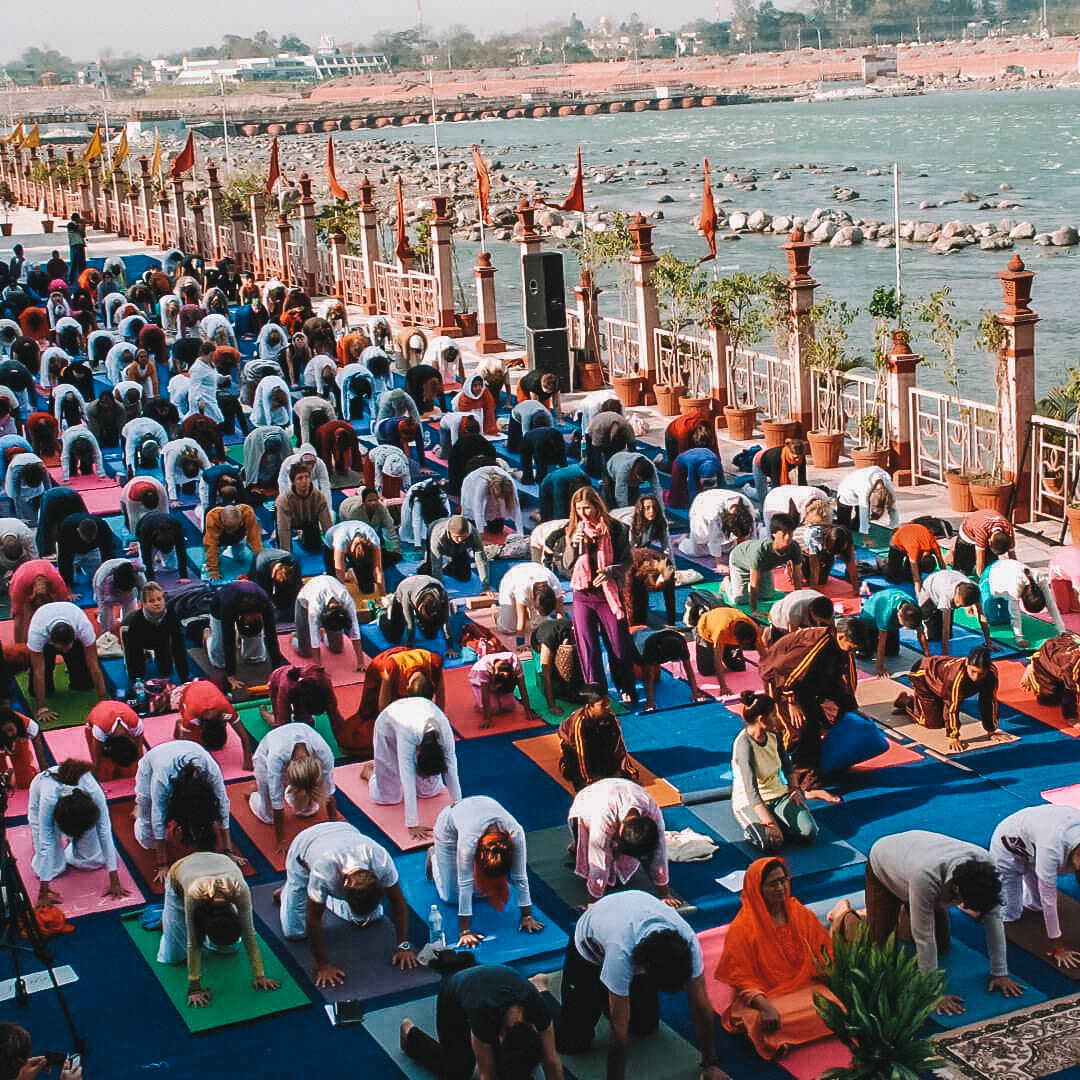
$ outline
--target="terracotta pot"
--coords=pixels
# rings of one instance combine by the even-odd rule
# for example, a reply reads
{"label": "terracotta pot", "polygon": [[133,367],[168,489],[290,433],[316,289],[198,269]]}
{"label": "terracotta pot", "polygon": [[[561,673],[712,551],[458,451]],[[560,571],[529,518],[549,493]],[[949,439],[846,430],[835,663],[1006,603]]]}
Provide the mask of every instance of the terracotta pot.
{"label": "terracotta pot", "polygon": [[624,407],[637,406],[642,404],[643,398],[643,379],[639,376],[614,376],[612,381],[615,392]]}
{"label": "terracotta pot", "polygon": [[740,408],[724,407],[724,415],[727,425],[729,438],[736,441],[748,441],[752,439],[756,420],[756,407]]}
{"label": "terracotta pot", "polygon": [[950,506],[953,511],[959,513],[970,513],[974,508],[968,478],[957,472],[946,472],[946,482],[949,492]]}
{"label": "terracotta pot", "polygon": [[580,391],[592,391],[600,388],[605,385],[602,366],[596,363],[578,365],[576,369],[577,383],[576,389]]}
{"label": "terracotta pot", "polygon": [[7,237],[12,235],[13,227],[13,223],[9,222],[0,223],[0,235]]}
{"label": "terracotta pot", "polygon": [[870,450],[863,448],[852,449],[851,455],[855,468],[864,468],[872,466],[876,466],[887,469],[890,464],[890,449]]}
{"label": "terracotta pot", "polygon": [[988,509],[995,510],[1004,516],[1008,515],[1013,488],[1011,483],[994,484],[990,483],[985,484],[970,482],[969,488],[971,501],[975,509]]}
{"label": "terracotta pot", "polygon": [[50,219],[43,219],[41,223],[44,233],[49,234],[53,233],[55,223]]}
{"label": "terracotta pot", "polygon": [[665,386],[657,384],[654,388],[658,408],[661,414],[666,417],[677,416],[680,411],[679,403],[684,393],[684,388],[676,386]]}
{"label": "terracotta pot", "polygon": [[836,468],[839,464],[839,460],[844,448],[846,435],[842,432],[831,433],[809,432],[807,438],[810,445],[813,463],[817,468]]}
{"label": "terracotta pot", "polygon": [[455,315],[455,321],[465,337],[472,337],[477,335],[478,331],[478,316],[476,312],[462,312]]}
{"label": "terracotta pot", "polygon": [[778,421],[764,420],[761,424],[766,448],[782,447],[787,440],[795,437],[798,431],[798,421]]}
{"label": "terracotta pot", "polygon": [[709,416],[712,416],[713,404],[713,399],[710,397],[687,397],[685,396],[680,399],[679,406],[680,412],[684,415],[696,412],[704,413]]}
{"label": "terracotta pot", "polygon": [[1080,506],[1068,506],[1065,510],[1066,518],[1068,522],[1071,542],[1074,546],[1080,546]]}

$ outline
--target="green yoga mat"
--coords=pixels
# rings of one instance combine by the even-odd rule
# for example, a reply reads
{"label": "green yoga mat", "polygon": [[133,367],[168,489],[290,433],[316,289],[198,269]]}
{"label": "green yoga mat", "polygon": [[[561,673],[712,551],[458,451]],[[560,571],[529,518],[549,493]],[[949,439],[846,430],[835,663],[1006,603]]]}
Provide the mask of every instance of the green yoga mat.
{"label": "green yoga mat", "polygon": [[[748,603],[731,605],[722,589],[726,581],[722,579],[702,583],[692,586],[692,590],[710,593],[721,596],[725,603],[736,608],[746,614],[750,615],[750,608]],[[765,616],[773,605],[782,598],[784,594],[778,591],[769,591],[772,586],[766,586],[759,595],[759,612]],[[762,622],[766,620],[755,617],[757,621]]]}
{"label": "green yoga mat", "polygon": [[[557,699],[564,710],[562,714],[553,714],[548,707],[544,693],[538,658],[534,654],[532,658],[521,662],[531,705],[538,716],[551,726],[557,726],[571,713],[581,706],[576,704]],[[621,702],[613,698],[612,707],[617,716],[630,711]],[[515,694],[520,700],[520,693],[515,690]]]}
{"label": "green yoga mat", "polygon": [[[55,693],[47,695],[47,706],[58,714],[58,718],[55,722],[41,724],[42,730],[46,731],[83,725],[88,712],[97,704],[98,698],[95,690],[74,691],[69,688],[69,677],[66,665],[57,664],[54,674]],[[22,673],[17,678],[17,683],[22,694],[30,709],[33,710],[34,699],[29,689],[29,673]]]}
{"label": "green yoga mat", "polygon": [[189,1008],[187,1004],[187,970],[185,964],[169,965],[157,963],[156,956],[161,937],[160,931],[143,930],[138,921],[139,911],[122,916],[121,923],[191,1033],[205,1032],[229,1025],[246,1022],[310,1005],[308,997],[260,936],[258,940],[266,975],[282,984],[276,992],[253,990],[251,970],[244,950],[228,955],[219,955],[204,949],[201,960],[201,980],[203,987],[212,990],[211,1003],[203,1008]]}
{"label": "green yoga mat", "polygon": [[[1046,641],[1059,635],[1053,623],[1022,614],[1023,632],[1029,649],[1033,651]],[[1005,645],[1018,648],[1010,621],[1002,624],[991,624],[990,635],[992,640]],[[981,628],[977,618],[972,617],[966,610],[959,609],[954,612],[953,618],[956,624],[980,634]]]}
{"label": "green yoga mat", "polygon": [[[270,731],[270,726],[261,715],[260,706],[269,706],[268,698],[236,705],[238,715],[243,726],[257,743]],[[321,715],[316,718],[315,729],[326,741],[332,750],[335,760],[346,756],[337,743],[327,716]]]}

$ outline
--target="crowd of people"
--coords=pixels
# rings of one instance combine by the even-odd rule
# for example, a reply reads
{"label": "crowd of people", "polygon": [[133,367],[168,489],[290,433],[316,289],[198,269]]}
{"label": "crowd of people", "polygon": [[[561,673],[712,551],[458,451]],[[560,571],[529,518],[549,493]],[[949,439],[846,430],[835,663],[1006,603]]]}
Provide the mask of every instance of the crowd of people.
{"label": "crowd of people", "polygon": [[[602,1015],[609,1017],[608,1080],[632,1073],[630,1038],[658,1028],[658,993],[686,992],[706,1080],[720,1078],[706,980],[721,979],[735,994],[721,1020],[769,1059],[827,1034],[812,1001],[832,938],[863,932],[882,942],[907,919],[921,971],[934,970],[947,948],[950,905],[978,914],[987,932],[990,989],[1013,998],[1003,926],[1038,905],[1059,967],[1080,964],[1057,922],[1056,874],[1080,871],[1080,811],[1043,805],[1000,821],[984,848],[931,831],[883,837],[868,853],[865,911],[838,904],[826,925],[793,897],[785,848],[816,843],[813,802],[837,803],[837,774],[878,751],[857,703],[858,659],[883,676],[906,642],[916,653],[895,709],[963,751],[961,704],[974,695],[989,740],[1001,739],[991,627],[1008,625],[1023,650],[1025,613],[1049,616],[1058,632],[1035,651],[1023,685],[1038,703],[1076,718],[1080,645],[1062,621],[1080,598],[1080,558],[1066,549],[1045,574],[1017,561],[1013,525],[996,511],[973,511],[958,526],[930,516],[899,524],[891,476],[879,467],[847,470],[834,493],[807,483],[805,447],[797,440],[724,462],[710,415],[696,411],[670,421],[659,456],[609,389],[573,401],[556,376],[484,359],[468,372],[456,342],[376,317],[354,322],[336,300],[316,308],[303,292],[169,252],[160,267],[130,281],[122,259],[76,273],[13,274],[0,302],[0,579],[11,602],[12,640],[2,646],[0,748],[17,788],[28,789],[38,906],[62,905],[67,870],[100,868],[108,896],[124,896],[104,782],[134,780],[134,840],[152,856],[164,897],[158,963],[187,965],[189,1006],[207,1007],[215,989],[202,981],[202,950],[244,947],[254,989],[272,994],[279,985],[265,974],[219,757],[233,738],[255,783],[248,806],[286,863],[277,899],[282,937],[308,940],[315,987],[338,986],[347,974],[326,943],[324,912],[361,925],[389,914],[398,944],[388,961],[405,970],[420,962],[393,853],[344,816],[335,794],[335,750],[313,725],[326,715],[339,752],[361,761],[373,804],[400,808],[411,840],[426,844],[433,894],[458,912],[458,946],[474,946],[473,896],[517,908],[507,933],[536,934],[523,824],[459,772],[445,674],[468,648],[471,707],[482,730],[516,710],[554,717],[567,786],[568,858],[590,897],[567,946],[559,1002],[544,976],[528,981],[511,968],[483,963],[448,975],[438,994],[437,1038],[406,1019],[400,1031],[403,1052],[442,1077],[562,1075],[560,1056],[586,1050]],[[706,972],[699,943],[670,887],[664,816],[627,751],[618,712],[657,710],[657,686],[681,672],[684,704],[727,698],[743,722],[731,745],[730,812],[755,853],[719,965]],[[53,762],[43,733],[60,722],[67,691],[91,691],[98,701],[85,715],[85,754]],[[343,710],[328,665],[347,664],[363,677],[358,706]],[[119,487],[114,514],[88,509],[84,476]],[[959,611],[969,612],[983,641],[951,656]],[[175,712],[173,738],[149,745],[145,718]],[[724,575],[719,589],[681,587],[691,565]],[[254,738],[236,706],[257,699],[267,734]],[[867,566],[865,547],[882,523],[892,531],[883,555]],[[425,827],[420,802],[445,793],[450,803]],[[491,626],[468,616],[463,600],[495,609]],[[314,819],[289,842],[284,824],[291,818]],[[937,1008],[955,1014],[964,1003],[947,992]],[[652,891],[625,887],[642,868]],[[173,836],[192,853],[170,858]]]}

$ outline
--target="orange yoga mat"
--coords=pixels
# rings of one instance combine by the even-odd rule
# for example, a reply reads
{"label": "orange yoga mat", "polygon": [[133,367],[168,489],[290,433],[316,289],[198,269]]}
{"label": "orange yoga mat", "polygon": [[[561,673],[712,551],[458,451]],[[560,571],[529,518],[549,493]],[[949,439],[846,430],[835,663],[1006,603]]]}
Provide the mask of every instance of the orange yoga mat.
{"label": "orange yoga mat", "polygon": [[1020,660],[996,661],[996,668],[999,680],[998,697],[1000,704],[1010,707],[1057,730],[1070,737],[1080,737],[1080,727],[1074,722],[1063,718],[1060,706],[1048,706],[1040,705],[1032,691],[1019,687],[1028,665]]}
{"label": "orange yoga mat", "polygon": [[527,718],[523,706],[515,698],[513,712],[493,714],[492,725],[486,729],[481,727],[482,713],[475,705],[473,690],[468,679],[470,667],[462,666],[444,671],[443,677],[445,686],[446,714],[455,732],[464,739],[475,738],[545,727],[543,720]]}
{"label": "orange yoga mat", "polygon": [[[572,787],[559,770],[560,745],[557,733],[552,733],[525,739],[515,740],[513,745],[528,757],[570,794],[574,794]],[[659,778],[635,759],[630,759],[638,770],[639,782],[661,808],[676,806],[681,804],[680,792],[666,780]]]}
{"label": "orange yoga mat", "polygon": [[[253,780],[229,785],[228,790],[232,821],[243,831],[275,869],[280,872],[284,871],[286,852],[276,853],[274,827],[258,820],[250,809],[249,796],[258,786]],[[328,820],[325,810],[309,817],[299,817],[286,806],[284,820],[284,839],[286,848],[298,834],[308,827]]]}

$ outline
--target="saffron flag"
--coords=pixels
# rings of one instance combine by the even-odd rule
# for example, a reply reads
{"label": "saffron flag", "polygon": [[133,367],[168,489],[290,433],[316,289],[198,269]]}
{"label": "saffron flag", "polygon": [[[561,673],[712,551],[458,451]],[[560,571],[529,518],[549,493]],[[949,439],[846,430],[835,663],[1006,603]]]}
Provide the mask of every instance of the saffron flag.
{"label": "saffron flag", "polygon": [[40,128],[39,124],[35,123],[20,144],[20,148],[25,149],[33,149],[40,147]]}
{"label": "saffron flag", "polygon": [[334,148],[332,136],[328,134],[327,151],[327,168],[328,182],[331,195],[339,201],[348,202],[348,192],[341,186],[336,177]]}
{"label": "saffron flag", "polygon": [[151,176],[156,178],[160,175],[162,163],[162,148],[159,130],[155,126],[155,138],[152,159],[150,169]]}
{"label": "saffron flag", "polygon": [[576,172],[572,187],[565,201],[560,204],[544,204],[558,210],[585,213],[582,154],[581,145],[577,147]]}
{"label": "saffron flag", "polygon": [[116,149],[113,154],[113,168],[117,169],[121,167],[128,157],[130,152],[126,125],[122,130]]}
{"label": "saffron flag", "polygon": [[403,263],[411,259],[414,254],[409,242],[406,230],[403,180],[400,172],[397,177],[396,196],[397,218],[397,233],[395,251],[396,258]]}
{"label": "saffron flag", "polygon": [[194,168],[196,159],[193,130],[189,129],[186,142],[181,150],[173,160],[170,166],[169,173],[170,179],[179,179],[187,172]]}
{"label": "saffron flag", "polygon": [[101,157],[103,151],[101,131],[100,126],[97,126],[83,153],[83,162],[89,162]]}
{"label": "saffron flag", "polygon": [[711,176],[709,160],[704,158],[704,189],[702,207],[698,222],[698,227],[706,239],[710,253],[698,262],[713,260],[717,257],[716,236],[718,221],[711,184]]}
{"label": "saffron flag", "polygon": [[275,136],[272,144],[268,172],[265,189],[267,195],[271,195],[276,184],[281,176],[281,171],[279,163],[279,152],[278,137]]}
{"label": "saffron flag", "polygon": [[490,173],[478,146],[473,144],[471,150],[476,178],[477,192],[480,220],[485,225],[493,225],[489,215],[489,203],[491,187]]}
{"label": "saffron flag", "polygon": [[16,147],[19,146],[24,138],[24,130],[22,122],[19,122],[14,129],[0,140],[4,144],[14,144]]}

